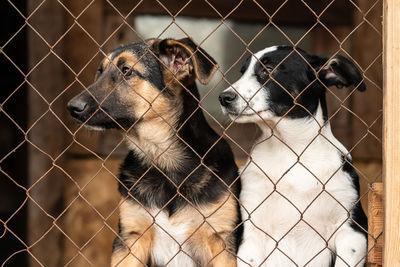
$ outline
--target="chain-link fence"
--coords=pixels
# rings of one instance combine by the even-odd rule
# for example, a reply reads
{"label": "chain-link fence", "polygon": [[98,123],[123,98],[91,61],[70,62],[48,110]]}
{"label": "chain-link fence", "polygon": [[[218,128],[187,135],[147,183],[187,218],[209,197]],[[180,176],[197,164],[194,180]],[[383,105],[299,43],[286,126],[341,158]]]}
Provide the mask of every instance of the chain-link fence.
{"label": "chain-link fence", "polygon": [[[210,1],[204,0],[182,1],[122,1],[116,0],[60,1],[50,0],[18,2],[8,0],[1,4],[4,31],[1,37],[1,55],[4,88],[1,94],[0,118],[2,146],[0,157],[1,213],[0,222],[2,251],[0,260],[3,266],[106,266],[110,264],[114,238],[121,247],[129,248],[113,263],[124,266],[128,260],[133,264],[152,265],[133,249],[150,235],[155,229],[177,249],[163,264],[174,266],[183,255],[199,265],[218,265],[225,253],[241,261],[247,260],[238,256],[224,238],[223,251],[213,252],[206,262],[199,261],[190,251],[190,244],[204,232],[221,235],[218,225],[236,212],[213,219],[214,214],[222,214],[230,203],[237,203],[242,210],[242,219],[224,235],[236,234],[249,223],[274,242],[274,248],[256,265],[265,264],[278,253],[294,266],[311,264],[325,253],[331,253],[337,262],[346,259],[330,246],[335,233],[349,220],[369,237],[368,250],[358,262],[378,263],[372,260],[382,245],[382,230],[374,228],[372,233],[351,218],[357,205],[367,212],[372,206],[366,197],[378,195],[376,183],[381,182],[382,76],[382,1],[333,0],[329,1]],[[298,100],[316,82],[325,83],[317,76],[303,88],[298,88],[295,94],[272,74],[268,77],[284,92],[291,96],[291,107],[284,111],[272,125],[258,114],[258,127],[251,123],[236,123],[247,108],[259,114],[250,104],[263,88],[263,84],[248,97],[234,85],[248,56],[267,69],[257,52],[269,45],[292,45],[294,49],[269,71],[276,71],[294,56],[314,68],[301,48],[314,55],[329,55],[327,63],[341,55],[353,61],[368,89],[362,93],[357,90],[361,82],[340,90],[325,86],[328,108],[326,120],[300,151],[276,132],[285,119],[291,119],[293,110],[301,110],[311,121],[319,123],[320,119]],[[193,63],[198,55],[205,56],[215,73],[206,85],[198,84],[200,96],[176,75],[166,82],[168,72],[163,77],[165,85],[158,93],[131,88],[135,93],[124,96],[144,108],[128,126],[103,106],[127,80],[126,75],[99,99],[91,86],[99,64],[108,59],[110,68],[120,68],[110,52],[119,45],[142,42],[148,45],[144,53],[136,56],[133,68],[141,75],[149,71],[144,59],[151,54],[163,68],[167,68],[165,59],[155,52],[149,39],[190,38],[197,43],[188,57]],[[240,170],[229,185],[218,172],[219,166],[213,166],[208,160],[222,141],[218,136],[205,149],[196,147],[182,133],[185,126],[200,115],[204,113],[210,126],[223,138],[229,142]],[[336,151],[345,151],[322,132],[328,123],[333,133],[348,150],[344,155],[345,160],[326,176],[321,177],[301,159],[312,149],[314,140],[326,139]],[[294,209],[298,218],[277,238],[251,219],[255,210],[278,194],[287,210]],[[252,155],[255,146],[272,139],[277,140],[297,159],[280,175],[270,175]],[[245,170],[254,168],[265,176],[265,182],[273,184],[273,192],[263,196],[252,212],[243,205],[236,188]],[[328,234],[319,232],[319,228],[306,218],[308,209],[321,201],[322,194],[345,211],[347,218]],[[278,244],[298,230],[299,225],[304,225],[324,246],[301,264]],[[306,207],[300,208],[283,187],[285,175],[297,170],[299,165],[303,168],[318,186],[314,195],[309,195]],[[355,169],[359,176],[360,196],[348,209],[327,186],[343,168]],[[156,209],[133,193],[153,172],[172,186],[174,192]],[[190,183],[198,173],[205,173],[217,182],[221,195],[227,194],[228,199],[203,199],[201,205],[189,197],[184,183]],[[195,106],[186,111],[183,121],[177,124],[159,103],[173,86],[179,87]],[[67,102],[82,90],[96,100],[97,110],[77,125],[67,110]],[[148,161],[129,187],[121,180],[125,170],[120,168],[130,149],[142,154]],[[231,121],[222,114],[218,99],[221,92],[230,87],[246,104]],[[177,231],[174,227],[168,228],[161,222],[177,203],[186,208],[177,227],[186,227],[187,221],[201,219],[182,239],[169,231]],[[164,132],[173,133],[154,149],[133,134],[148,116],[159,118],[159,122],[143,132],[147,137],[159,138]],[[180,173],[179,184],[175,179],[177,174],[160,163],[163,157],[173,162],[183,151],[193,156],[192,165]],[[100,113],[117,129],[94,134],[83,126]],[[130,230],[136,236],[133,242],[117,228],[127,220],[137,223],[146,219],[149,224],[142,227],[142,231]],[[261,123],[273,130],[268,137],[263,136]],[[175,102],[174,111],[179,110],[181,103]],[[208,54],[215,58],[219,66],[209,58]],[[198,76],[196,68],[189,72]],[[353,160],[346,159],[351,153]]]}

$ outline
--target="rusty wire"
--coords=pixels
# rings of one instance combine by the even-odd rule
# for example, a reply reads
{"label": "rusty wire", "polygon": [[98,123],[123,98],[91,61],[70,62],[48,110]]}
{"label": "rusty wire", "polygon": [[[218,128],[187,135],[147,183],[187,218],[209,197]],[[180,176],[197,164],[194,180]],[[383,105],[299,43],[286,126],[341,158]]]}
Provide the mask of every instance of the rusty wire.
{"label": "rusty wire", "polygon": [[[77,250],[77,254],[64,265],[68,266],[74,261],[76,257],[81,256],[91,265],[93,265],[87,257],[82,251],[96,236],[101,231],[106,228],[113,232],[116,237],[119,235],[114,226],[109,224],[108,219],[118,211],[118,209],[126,199],[130,197],[136,199],[130,193],[130,188],[126,188],[106,165],[106,162],[116,150],[129,137],[125,135],[106,156],[102,157],[92,150],[85,144],[81,143],[76,137],[77,132],[83,127],[83,123],[74,132],[70,130],[63,120],[55,112],[51,106],[68,90],[76,83],[77,83],[87,90],[87,86],[78,77],[98,55],[107,56],[107,51],[104,51],[102,47],[125,25],[144,42],[144,40],[131,24],[127,22],[128,17],[134,14],[135,10],[143,1],[139,1],[125,16],[120,12],[117,6],[109,0],[104,0],[123,20],[109,36],[107,36],[103,43],[99,43],[85,28],[78,20],[91,6],[95,0],[91,1],[75,16],[61,0],[56,1],[73,19],[73,24],[68,27],[62,35],[52,45],[45,39],[30,21],[31,17],[38,11],[45,2],[51,0],[44,0],[26,17],[12,1],[8,0],[8,2],[26,22],[0,47],[0,52],[18,71],[24,77],[24,81],[0,104],[0,113],[4,114],[25,137],[15,148],[0,159],[0,165],[14,152],[23,145],[27,144],[35,148],[52,161],[52,166],[42,176],[37,178],[33,184],[27,187],[20,184],[0,167],[0,172],[18,187],[26,192],[26,197],[19,207],[15,210],[9,218],[0,221],[4,229],[3,233],[0,233],[0,239],[8,232],[21,242],[25,249],[17,251],[10,255],[1,265],[5,265],[12,257],[22,252],[27,252],[39,265],[44,266],[31,250],[37,244],[54,228],[61,232],[73,245]],[[309,35],[311,31],[317,27],[323,27],[337,43],[338,49],[331,58],[340,53],[344,54],[355,62],[362,71],[364,80],[372,83],[379,91],[383,89],[365,74],[374,63],[381,59],[382,51],[364,70],[358,63],[343,47],[345,42],[364,24],[368,25],[381,37],[381,33],[366,17],[374,7],[379,4],[380,0],[376,0],[369,10],[363,11],[351,0],[349,0],[356,10],[362,14],[362,21],[352,29],[348,35],[342,40],[338,39],[330,28],[321,21],[323,14],[334,4],[335,0],[331,0],[319,14],[314,11],[305,0],[300,0],[304,5],[315,17],[315,23],[295,42],[274,22],[274,18],[279,11],[286,5],[289,0],[283,1],[279,7],[270,15],[256,0],[252,0],[255,5],[262,10],[268,21],[256,35],[247,43],[226,21],[242,4],[244,0],[239,1],[230,12],[224,16],[209,0],[203,0],[220,18],[220,24],[214,29],[202,40],[197,44],[200,46],[216,32],[219,27],[225,27],[245,46],[245,50],[231,66],[226,71],[218,70],[222,75],[221,80],[207,91],[205,95],[198,100],[198,106],[186,120],[181,127],[193,116],[196,111],[200,110],[209,116],[217,126],[223,129],[221,137],[227,139],[243,152],[250,156],[248,152],[233,138],[227,132],[230,127],[235,123],[235,119],[225,125],[221,124],[210,112],[203,108],[202,104],[207,96],[222,82],[226,82],[231,87],[233,82],[226,79],[226,75],[238,64],[242,61],[247,52],[252,55],[257,51],[253,51],[248,47],[269,27],[273,27],[279,31],[287,40],[292,45],[296,47]],[[78,188],[79,192],[71,202],[65,206],[62,212],[56,217],[50,214],[30,195],[31,190],[53,169],[57,169],[64,173],[74,185]],[[83,200],[103,221],[104,225],[81,247],[75,242],[69,236],[58,224],[60,219],[75,202],[79,198]],[[29,80],[30,74],[51,55],[55,56],[75,77],[73,81],[69,84],[51,101],[47,101],[41,92],[40,88],[36,88]],[[105,216],[100,212],[96,208],[91,202],[86,199],[82,192],[92,182],[102,169],[106,170],[112,177],[128,191],[128,196],[122,199],[109,215]],[[26,73],[5,53],[4,48],[26,27],[33,31],[46,45],[50,51],[45,55],[29,70]],[[36,119],[28,129],[24,130],[3,107],[6,102],[25,84],[30,86],[43,101],[48,105],[48,109]],[[75,26],[79,27],[95,44],[99,49],[79,71],[75,71],[54,49],[71,30]],[[73,139],[56,157],[52,156],[30,140],[29,135],[31,131],[44,116],[49,113],[53,114],[54,116]],[[29,200],[49,218],[53,221],[52,226],[37,240],[30,244],[21,239],[18,234],[11,229],[7,225],[26,204]],[[79,185],[74,177],[68,174],[63,167],[55,162],[64,155],[75,143],[89,152],[96,158],[101,161],[101,168],[83,185]],[[363,136],[349,149],[349,153],[353,151],[367,136],[372,136],[377,142],[381,143],[380,138],[373,133],[371,129],[381,118],[381,114],[370,124],[344,104],[353,94],[356,90],[357,85],[344,99],[340,99],[333,91],[326,87],[327,93],[331,94],[341,106],[329,116],[327,123],[331,122],[341,109],[348,112],[356,119],[364,125],[367,129]],[[201,213],[197,206],[188,199],[180,192],[180,188],[185,181],[189,178],[191,173],[195,172],[198,168],[203,167],[223,181],[213,170],[203,163],[204,158],[208,152],[204,155],[200,155],[183,139],[177,133],[181,128],[176,129],[165,120],[161,114],[156,114],[164,120],[175,133],[178,138],[201,159],[201,163],[183,180],[181,184],[174,184],[172,179],[153,163],[137,182],[141,180],[153,166],[155,168],[176,187],[176,194],[160,209],[159,213],[175,198],[179,196],[183,198],[194,208]],[[148,211],[149,216],[153,216],[153,222],[142,234],[142,235],[152,227],[156,225],[178,244],[180,248],[174,257],[182,252],[191,257],[181,247],[205,224],[207,224],[215,231],[214,227],[207,221],[207,217],[203,215],[204,222],[181,244],[160,225],[154,219],[159,214],[153,215]],[[320,131],[314,138],[304,149],[300,154],[296,154],[296,152],[275,134],[272,128],[272,134],[267,139],[273,136],[278,139],[292,151],[299,159],[292,165],[300,164],[321,184],[325,185],[341,168],[345,162],[330,176],[324,184],[318,177],[299,160],[301,156],[311,144],[313,140],[319,136],[323,136]],[[169,10],[160,0],[156,0],[159,5],[173,20],[156,38],[161,36],[170,26],[174,25],[180,29],[186,37],[190,37],[190,33],[187,33],[175,20],[192,1],[190,0],[186,3],[173,15]],[[248,220],[258,229],[262,231],[273,240],[278,243],[294,228],[302,221],[306,224],[323,239],[328,243],[329,240],[334,234],[327,240],[311,225],[302,218],[288,230],[289,231],[278,240],[275,240],[272,236],[265,232],[250,220],[251,212],[246,211],[250,218],[244,218],[242,224]],[[328,192],[323,190],[307,205],[306,209],[302,212],[284,195],[278,191],[275,186],[274,191],[265,197],[259,206],[267,200],[273,192],[277,193],[294,206],[301,215],[313,204],[322,193],[326,193],[345,209],[345,207]],[[241,172],[235,180],[235,182],[239,179],[241,175],[251,163],[257,166],[264,174],[266,178],[276,185],[283,178],[286,173],[279,178],[276,183],[254,162],[250,160],[243,167]],[[129,129],[125,129],[111,116],[100,107],[107,97],[105,97],[102,101],[98,102],[100,110],[119,126],[126,134],[134,127],[136,123],[132,125]],[[306,108],[297,102],[297,98],[312,84],[310,83],[295,97],[292,96],[294,105],[283,117],[289,113],[296,105],[309,112]],[[362,178],[368,181],[368,176],[358,169],[352,163],[346,162],[353,166]],[[321,253],[324,249],[328,249],[337,256],[340,257],[327,246],[308,261],[310,262]],[[276,250],[283,254],[297,266],[297,264],[283,251],[276,246]],[[137,93],[139,97],[148,102],[149,109],[141,116],[150,111],[152,102],[147,101],[144,97]],[[277,81],[270,76],[279,86],[291,96],[288,90]],[[230,190],[231,185],[225,184],[226,188],[240,204],[240,200],[235,197]],[[308,64],[307,60],[295,49],[291,53],[297,53]],[[207,151],[211,151],[220,139],[218,139]],[[365,192],[357,202],[361,201],[368,192]],[[275,68],[276,69],[290,54],[280,62]],[[96,113],[94,113],[85,121],[87,122]],[[109,96],[113,92],[115,88],[108,93]],[[311,113],[308,114],[317,122]],[[202,53],[199,49],[195,53]],[[153,53],[149,49],[147,53]],[[248,105],[252,98],[247,101]],[[163,153],[164,153],[170,148],[168,147]],[[129,141],[134,143],[134,139]],[[221,205],[215,212],[223,206]],[[368,191],[372,190],[371,186]],[[261,60],[257,59],[261,64]],[[160,93],[153,101],[162,93]],[[278,121],[274,127],[280,122]],[[140,201],[136,201],[141,205]],[[218,256],[216,254],[213,259]],[[316,79],[319,80],[318,75]],[[245,111],[243,110],[239,115]],[[332,143],[334,147],[338,148]]]}

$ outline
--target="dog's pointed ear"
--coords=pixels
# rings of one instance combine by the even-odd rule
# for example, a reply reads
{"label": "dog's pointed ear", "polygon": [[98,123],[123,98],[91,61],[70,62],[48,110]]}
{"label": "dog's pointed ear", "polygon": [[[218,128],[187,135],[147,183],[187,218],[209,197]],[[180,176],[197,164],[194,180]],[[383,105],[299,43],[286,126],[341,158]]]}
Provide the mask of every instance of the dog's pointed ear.
{"label": "dog's pointed ear", "polygon": [[335,85],[338,88],[342,88],[343,86],[348,87],[352,85],[356,86],[359,91],[365,91],[366,87],[361,73],[352,61],[341,55],[337,55],[332,58],[327,55],[322,56],[312,56],[311,64],[318,73],[318,77],[327,87]]}
{"label": "dog's pointed ear", "polygon": [[190,39],[188,38],[184,38],[179,40],[168,39],[152,41],[153,50],[158,55],[164,66],[168,68],[175,76],[179,80],[189,77],[194,73],[198,80],[203,84],[207,84],[214,74],[218,67],[216,61],[207,53]]}

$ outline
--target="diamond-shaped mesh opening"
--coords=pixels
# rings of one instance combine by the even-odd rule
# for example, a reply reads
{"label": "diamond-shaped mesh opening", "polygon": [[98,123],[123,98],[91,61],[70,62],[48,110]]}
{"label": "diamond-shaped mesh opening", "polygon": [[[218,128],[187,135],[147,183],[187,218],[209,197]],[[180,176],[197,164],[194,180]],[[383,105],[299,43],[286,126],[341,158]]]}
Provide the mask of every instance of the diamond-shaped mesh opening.
{"label": "diamond-shaped mesh opening", "polygon": [[[319,1],[297,0],[216,1],[212,0],[184,1],[160,0],[126,1],[117,0],[57,1],[42,0],[22,2],[4,1],[0,9],[3,25],[7,25],[0,37],[0,61],[3,89],[0,94],[0,203],[0,239],[2,243],[0,262],[7,266],[109,266],[141,265],[174,266],[236,266],[325,266],[333,260],[344,266],[377,265],[376,258],[382,250],[382,229],[373,224],[379,213],[371,211],[382,197],[379,191],[382,179],[382,72],[382,1],[351,1],[339,0]],[[269,48],[276,45],[294,46],[292,50]],[[78,94],[87,102],[68,102]],[[367,214],[370,229],[361,218],[363,212]],[[361,81],[365,83],[367,90],[360,93]],[[114,49],[134,42],[139,45]],[[348,67],[337,72],[337,64]],[[237,110],[226,108],[234,102]],[[93,108],[87,117],[83,111]]]}
{"label": "diamond-shaped mesh opening", "polygon": [[[17,10],[7,2],[3,2],[1,5],[1,8],[15,17],[15,21],[12,25],[8,25],[7,29],[3,29],[2,31],[2,35],[0,38],[0,43],[3,48],[5,46],[13,40],[18,38],[18,36],[22,35],[24,31],[25,26],[24,23],[24,19],[20,14],[19,12],[24,12],[25,8],[23,4],[19,3],[16,3],[17,7],[16,5]],[[2,23],[7,24],[7,20],[3,17],[2,22]]]}

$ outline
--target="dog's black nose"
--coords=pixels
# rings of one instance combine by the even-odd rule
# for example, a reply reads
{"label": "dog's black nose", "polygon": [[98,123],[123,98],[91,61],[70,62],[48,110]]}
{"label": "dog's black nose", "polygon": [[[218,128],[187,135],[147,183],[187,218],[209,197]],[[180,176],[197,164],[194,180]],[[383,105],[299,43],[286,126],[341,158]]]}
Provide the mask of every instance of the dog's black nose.
{"label": "dog's black nose", "polygon": [[229,92],[224,92],[220,94],[219,99],[220,102],[222,106],[227,106],[231,104],[237,97],[237,94],[233,92],[227,91]]}
{"label": "dog's black nose", "polygon": [[88,108],[88,104],[86,102],[79,98],[73,98],[68,102],[67,107],[73,117],[78,117],[84,113],[87,109]]}

